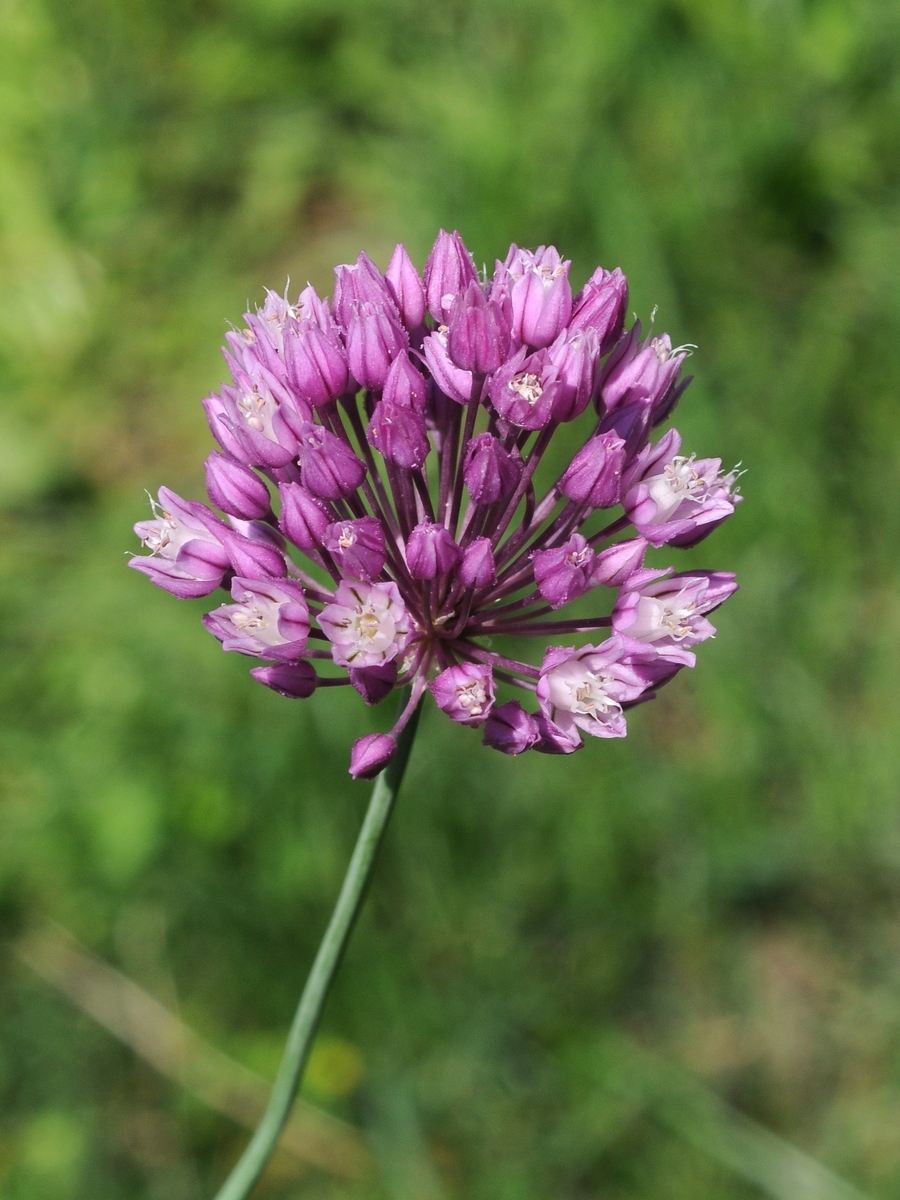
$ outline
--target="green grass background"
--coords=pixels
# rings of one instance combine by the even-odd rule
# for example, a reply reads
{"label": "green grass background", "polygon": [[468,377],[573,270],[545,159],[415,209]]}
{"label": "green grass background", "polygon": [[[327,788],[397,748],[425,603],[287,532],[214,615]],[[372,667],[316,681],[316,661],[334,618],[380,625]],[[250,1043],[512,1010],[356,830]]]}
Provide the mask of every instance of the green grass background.
{"label": "green grass background", "polygon": [[[269,1074],[354,839],[368,790],[345,775],[349,742],[388,718],[333,690],[296,705],[263,690],[199,626],[204,604],[176,601],[124,566],[150,488],[200,495],[209,435],[198,400],[223,378],[222,333],[267,286],[331,286],[331,267],[366,248],[382,266],[400,239],[421,267],[438,226],[460,229],[480,263],[518,244],[557,243],[579,284],[599,261],[629,274],[634,312],[699,348],[677,422],[689,448],[747,468],[736,518],[679,562],[737,570],[742,584],[694,672],[633,715],[625,743],[594,743],[574,759],[504,758],[428,711],[367,909],[324,1018],[326,1043],[308,1097],[370,1130],[381,1152],[382,1179],[350,1186],[316,1173],[270,1179],[261,1196],[355,1200],[747,1200],[763,1194],[611,1084],[610,1035],[644,1046],[881,1200],[900,1196],[900,597],[897,566],[900,535],[900,6],[896,0],[168,0],[1,0],[0,16],[0,927],[7,946],[36,920],[52,918],[180,1011],[199,1031],[241,1061]],[[0,959],[0,1195],[5,1200],[197,1200],[211,1195],[245,1135],[152,1072],[4,951]]]}

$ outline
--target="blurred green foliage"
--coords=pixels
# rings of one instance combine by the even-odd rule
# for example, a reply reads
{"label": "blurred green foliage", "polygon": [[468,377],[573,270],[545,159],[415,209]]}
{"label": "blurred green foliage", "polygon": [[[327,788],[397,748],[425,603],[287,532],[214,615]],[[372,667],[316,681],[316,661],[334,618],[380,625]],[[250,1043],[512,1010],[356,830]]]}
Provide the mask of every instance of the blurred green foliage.
{"label": "blurred green foliage", "polygon": [[[199,626],[203,604],[176,602],[124,567],[148,487],[200,494],[208,434],[198,400],[222,379],[221,335],[268,286],[330,285],[330,267],[365,248],[383,265],[397,239],[422,263],[438,226],[460,229],[479,262],[503,255],[508,244],[557,243],[580,283],[598,261],[628,272],[635,312],[700,348],[677,422],[689,449],[745,464],[744,503],[733,521],[680,562],[738,570],[743,584],[695,672],[633,715],[625,744],[596,743],[575,758],[508,760],[482,749],[473,733],[427,715],[376,882],[331,1003],[309,1096],[371,1131],[385,1164],[382,1183],[352,1187],[316,1174],[273,1178],[259,1193],[282,1198],[748,1200],[759,1192],[607,1085],[603,1041],[612,1029],[638,1040],[878,1197],[900,1196],[900,598],[897,547],[900,536],[900,5],[894,0],[380,0],[0,0],[0,613],[0,921],[9,940],[40,918],[55,918],[245,1064],[269,1073],[348,856],[368,791],[344,773],[351,739],[388,719],[333,691],[296,705],[264,691]],[[5,1200],[190,1200],[211,1195],[245,1135],[161,1079],[6,954],[0,1005],[0,1192]]]}

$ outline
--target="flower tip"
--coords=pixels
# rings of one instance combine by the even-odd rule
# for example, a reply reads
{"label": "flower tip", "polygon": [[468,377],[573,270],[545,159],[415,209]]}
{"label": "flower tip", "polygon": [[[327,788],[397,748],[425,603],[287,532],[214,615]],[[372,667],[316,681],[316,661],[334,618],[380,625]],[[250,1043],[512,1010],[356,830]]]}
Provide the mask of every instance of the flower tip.
{"label": "flower tip", "polygon": [[397,744],[394,738],[385,734],[369,734],[359,739],[353,744],[349,772],[354,779],[372,779],[382,771],[392,760],[397,750]]}

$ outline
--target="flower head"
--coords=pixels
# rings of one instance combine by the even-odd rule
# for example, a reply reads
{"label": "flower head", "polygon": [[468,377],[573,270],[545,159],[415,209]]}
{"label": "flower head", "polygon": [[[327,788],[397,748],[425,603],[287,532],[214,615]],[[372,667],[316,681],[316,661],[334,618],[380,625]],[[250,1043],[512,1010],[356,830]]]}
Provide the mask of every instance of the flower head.
{"label": "flower head", "polygon": [[[678,574],[645,566],[647,548],[693,546],[735,510],[737,472],[722,472],[720,460],[684,454],[674,429],[652,445],[650,430],[668,416],[686,384],[679,372],[690,346],[674,348],[667,334],[641,339],[640,323],[623,332],[628,286],[621,272],[598,269],[574,298],[569,265],[552,246],[532,252],[513,246],[490,280],[482,280],[459,234],[440,233],[421,277],[403,246],[397,246],[385,275],[365,254],[337,269],[332,303],[306,288],[295,302],[270,291],[261,310],[245,316],[245,329],[228,333],[225,355],[233,380],[203,402],[218,446],[206,462],[209,497],[226,517],[162,488],[152,518],[134,527],[148,552],[130,563],[174,595],[191,599],[227,587],[232,597],[203,620],[224,648],[263,660],[253,678],[285,696],[302,699],[322,685],[351,684],[369,705],[408,685],[413,694],[392,731],[359,738],[351,755],[351,775],[368,779],[391,759],[398,735],[426,688],[451,721],[482,728],[484,743],[504,753],[572,753],[587,735],[602,738],[625,736],[627,711],[695,660],[693,649],[715,633],[707,615],[737,588],[732,575],[709,570]],[[589,411],[597,410],[585,441],[556,479],[539,489],[537,471],[557,429]],[[531,712],[518,700],[497,698],[497,689],[516,688],[532,700]],[[539,638],[539,653],[520,657],[525,637]]]}

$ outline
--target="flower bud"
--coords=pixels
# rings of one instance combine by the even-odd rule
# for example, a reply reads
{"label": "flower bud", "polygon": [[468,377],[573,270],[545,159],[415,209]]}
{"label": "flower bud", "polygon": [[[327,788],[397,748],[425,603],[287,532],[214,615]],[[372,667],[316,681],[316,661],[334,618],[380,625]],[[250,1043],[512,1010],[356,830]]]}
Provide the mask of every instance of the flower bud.
{"label": "flower bud", "polygon": [[308,661],[290,664],[279,664],[254,668],[250,672],[251,676],[265,686],[288,698],[304,699],[312,694],[318,684],[318,677]]}
{"label": "flower bud", "polygon": [[351,684],[362,697],[367,705],[375,705],[387,696],[394,688],[398,675],[397,664],[395,660],[391,661],[380,666],[349,669],[349,675]]}
{"label": "flower bud", "polygon": [[421,413],[383,398],[376,406],[367,429],[367,438],[370,444],[382,454],[384,458],[405,470],[416,470],[423,467],[430,449],[425,420]]}
{"label": "flower bud", "polygon": [[598,352],[599,342],[595,332],[589,329],[572,333],[564,331],[547,351],[548,359],[555,369],[558,381],[552,409],[554,419],[561,421],[571,421],[584,412],[590,402],[596,384],[599,356]]}
{"label": "flower bud", "polygon": [[296,329],[285,341],[285,353],[290,384],[302,398],[314,407],[319,407],[332,401],[348,390],[349,383],[347,357],[337,337],[331,338],[310,320],[299,323]]}
{"label": "flower bud", "polygon": [[591,574],[595,554],[584,537],[576,533],[562,546],[534,553],[534,576],[538,588],[545,600],[555,609],[562,607],[583,594],[591,585]]}
{"label": "flower bud", "polygon": [[518,341],[537,349],[549,346],[567,324],[572,308],[572,293],[568,278],[570,262],[563,262],[554,247],[540,247],[533,253],[513,246],[504,266],[509,276],[507,284],[511,302],[513,331]]}
{"label": "flower bud", "polygon": [[594,508],[607,508],[619,503],[622,476],[625,460],[625,443],[613,430],[591,438],[576,455],[561,479],[559,485],[560,492],[569,499],[579,504],[587,504]]}
{"label": "flower bud", "polygon": [[458,232],[449,235],[441,229],[427,261],[424,273],[424,283],[428,310],[438,325],[447,323],[455,297],[472,282],[477,282],[477,272],[471,257]]}
{"label": "flower bud", "polygon": [[442,525],[434,523],[421,523],[412,529],[407,542],[406,557],[410,573],[415,579],[430,580],[453,569],[461,560],[461,550],[448,530]]}
{"label": "flower bud", "polygon": [[423,324],[425,312],[425,290],[421,279],[402,244],[397,244],[386,272],[386,279],[406,327],[410,331],[415,330]]}
{"label": "flower bud", "polygon": [[592,586],[602,585],[613,588],[621,587],[641,568],[648,544],[644,538],[635,538],[618,543],[597,554],[594,562],[590,581]]}
{"label": "flower bud", "polygon": [[628,304],[628,287],[626,278],[618,268],[611,273],[599,266],[575,299],[569,323],[570,331],[592,328],[598,334],[600,356],[605,355],[621,336]]}
{"label": "flower bud", "polygon": [[467,444],[464,461],[464,480],[471,496],[479,504],[490,504],[511,495],[519,481],[523,467],[521,460],[506,450],[498,439],[489,433],[482,433],[470,440]]}
{"label": "flower bud", "polygon": [[386,767],[396,754],[397,744],[394,738],[385,734],[371,734],[358,739],[354,744],[351,751],[351,761],[349,772],[354,779],[372,779]]}
{"label": "flower bud", "polygon": [[269,542],[253,540],[234,530],[230,530],[224,536],[223,540],[236,575],[250,579],[277,578],[285,577],[286,572],[286,563],[283,553]]}
{"label": "flower bud", "polygon": [[356,306],[347,328],[346,336],[348,361],[351,373],[359,385],[369,390],[382,390],[392,361],[406,349],[408,339],[405,331],[392,316],[384,305],[363,303]]}
{"label": "flower bud", "polygon": [[351,495],[360,485],[366,473],[365,465],[343,440],[324,428],[309,422],[304,422],[300,428],[298,451],[303,484],[314,495],[322,499],[333,500]]}
{"label": "flower bud", "polygon": [[493,709],[489,716],[484,729],[483,744],[508,755],[519,755],[534,746],[540,740],[540,733],[536,719],[525,711],[518,701],[512,701]]}
{"label": "flower bud", "polygon": [[496,580],[496,572],[495,561],[490,539],[486,537],[480,537],[473,540],[464,551],[459,570],[459,578],[466,587],[481,588],[491,586]]}
{"label": "flower bud", "polygon": [[423,413],[427,402],[427,385],[424,378],[411,361],[408,352],[404,351],[397,355],[391,364],[385,381],[382,395],[383,399],[399,406],[411,409],[419,413]]}
{"label": "flower bud", "polygon": [[331,555],[343,575],[349,578],[372,582],[381,572],[385,562],[385,544],[383,528],[377,518],[369,516],[358,519],[335,522],[327,527],[324,538],[324,547]]}
{"label": "flower bud", "polygon": [[446,332],[438,330],[425,337],[423,344],[423,351],[426,362],[436,383],[445,396],[461,404],[468,403],[472,393],[473,381],[472,373],[455,365],[448,353]]}
{"label": "flower bud", "polygon": [[477,282],[472,282],[456,296],[451,312],[447,340],[448,353],[455,365],[463,370],[483,374],[495,371],[507,357],[510,347],[510,323],[501,306],[487,299],[483,290]]}
{"label": "flower bud", "polygon": [[231,515],[249,520],[263,517],[269,513],[271,508],[269,492],[264,482],[248,467],[227,455],[214,451],[208,457],[205,464],[207,491],[213,503],[223,511]]}
{"label": "flower bud", "polygon": [[281,499],[281,511],[279,519],[279,526],[290,541],[305,553],[311,553],[321,548],[324,540],[326,530],[332,521],[332,514],[328,512],[323,502],[313,497],[300,484],[289,482],[278,485]]}
{"label": "flower bud", "polygon": [[481,725],[487,718],[494,704],[494,685],[490,667],[482,664],[466,663],[445,669],[428,685],[439,708],[458,723],[473,726]]}
{"label": "flower bud", "polygon": [[383,305],[399,322],[400,317],[391,290],[375,263],[362,251],[358,256],[355,264],[340,265],[334,269],[336,280],[333,305],[335,317],[344,330],[348,331],[351,320],[359,305],[367,303],[379,306]]}

